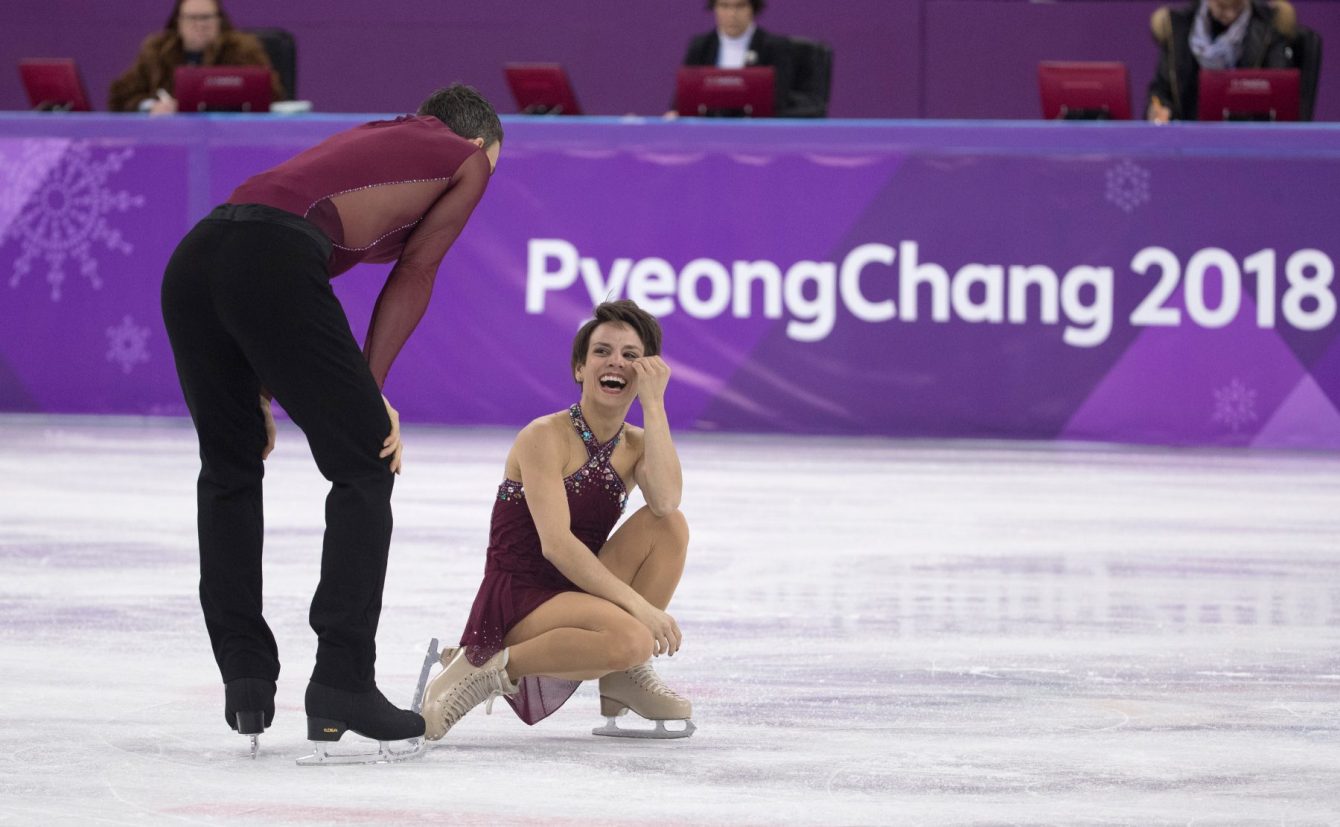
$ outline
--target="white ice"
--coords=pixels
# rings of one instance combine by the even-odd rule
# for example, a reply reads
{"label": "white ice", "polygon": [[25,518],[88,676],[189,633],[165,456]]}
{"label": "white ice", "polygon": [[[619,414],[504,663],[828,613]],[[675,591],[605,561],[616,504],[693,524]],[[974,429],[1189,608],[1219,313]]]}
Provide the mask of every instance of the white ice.
{"label": "white ice", "polygon": [[[266,609],[284,657],[275,725],[262,737],[258,761],[222,720],[222,691],[197,606],[194,515],[195,436],[184,420],[0,416],[0,824],[354,824],[627,825],[1122,824],[1315,824],[1340,822],[1340,456],[1038,444],[679,435],[692,536],[689,567],[671,610],[686,631],[683,651],[657,666],[669,684],[693,700],[698,732],[686,741],[605,740],[588,734],[602,719],[590,684],[541,725],[526,728],[501,703],[489,717],[479,708],[417,763],[393,766],[300,768],[293,761],[306,750],[302,695],[315,647],[306,608],[317,579],[325,487],[297,430],[284,426],[267,475]],[[489,512],[511,433],[406,425],[406,469],[394,496],[396,524],[379,639],[379,682],[393,699],[407,705],[428,638],[458,636],[482,571]]]}

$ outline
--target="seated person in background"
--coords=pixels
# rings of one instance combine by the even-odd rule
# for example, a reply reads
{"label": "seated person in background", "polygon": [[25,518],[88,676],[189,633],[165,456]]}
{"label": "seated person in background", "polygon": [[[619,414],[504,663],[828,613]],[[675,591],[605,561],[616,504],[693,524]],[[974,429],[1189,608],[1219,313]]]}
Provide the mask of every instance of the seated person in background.
{"label": "seated person in background", "polygon": [[1196,0],[1180,9],[1159,8],[1151,20],[1152,33],[1160,47],[1160,60],[1156,74],[1149,87],[1148,120],[1161,124],[1173,119],[1196,120],[1200,69],[1217,70],[1240,68],[1293,68],[1289,47],[1295,35],[1296,16],[1292,6],[1284,0]]}
{"label": "seated person in background", "polygon": [[755,19],[765,5],[764,0],[708,0],[707,7],[714,12],[717,27],[712,31],[693,38],[682,62],[684,66],[714,66],[731,69],[755,66],[772,66],[775,73],[775,115],[787,117],[790,107],[790,93],[793,82],[793,58],[789,40],[783,36],[772,34],[757,26]]}
{"label": "seated person in background", "polygon": [[[173,11],[162,30],[148,36],[142,44],[133,66],[112,83],[109,96],[109,111],[146,111],[153,115],[177,112],[177,101],[172,95],[175,68],[184,65],[223,66],[244,65],[271,66],[261,42],[252,35],[237,31],[217,0],[176,0]],[[286,98],[277,74],[272,70],[272,89],[275,101]]]}

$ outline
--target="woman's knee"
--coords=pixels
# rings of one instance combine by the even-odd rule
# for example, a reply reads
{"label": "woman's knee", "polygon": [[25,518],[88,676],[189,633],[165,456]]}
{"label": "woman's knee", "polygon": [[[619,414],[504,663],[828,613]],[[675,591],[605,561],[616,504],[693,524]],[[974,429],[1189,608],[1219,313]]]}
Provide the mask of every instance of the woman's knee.
{"label": "woman's knee", "polygon": [[686,554],[689,541],[689,529],[687,521],[681,510],[677,509],[665,515],[654,518],[655,546],[668,552],[680,555]]}
{"label": "woman's knee", "polygon": [[631,668],[647,661],[652,656],[653,640],[649,630],[644,626],[630,617],[629,622],[609,631],[608,666],[612,672]]}
{"label": "woman's knee", "polygon": [[637,520],[643,536],[651,538],[653,546],[676,547],[686,549],[689,541],[689,526],[683,512],[677,509],[660,516],[651,511],[650,507],[644,506],[629,521]]}

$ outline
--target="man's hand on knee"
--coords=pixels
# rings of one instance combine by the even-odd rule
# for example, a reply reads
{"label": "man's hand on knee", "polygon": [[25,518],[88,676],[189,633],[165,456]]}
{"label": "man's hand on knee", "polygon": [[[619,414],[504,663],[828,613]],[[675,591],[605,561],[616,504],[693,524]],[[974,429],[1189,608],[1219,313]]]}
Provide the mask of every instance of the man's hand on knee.
{"label": "man's hand on knee", "polygon": [[264,419],[264,424],[266,436],[266,443],[261,455],[262,460],[266,460],[274,448],[276,441],[276,424],[272,413],[270,400],[263,395],[260,398],[260,406]]}
{"label": "man's hand on knee", "polygon": [[383,445],[383,449],[378,456],[384,459],[391,456],[390,470],[397,475],[401,472],[402,464],[403,444],[400,437],[399,420],[398,412],[394,409],[384,395],[382,396],[391,424],[391,430]]}

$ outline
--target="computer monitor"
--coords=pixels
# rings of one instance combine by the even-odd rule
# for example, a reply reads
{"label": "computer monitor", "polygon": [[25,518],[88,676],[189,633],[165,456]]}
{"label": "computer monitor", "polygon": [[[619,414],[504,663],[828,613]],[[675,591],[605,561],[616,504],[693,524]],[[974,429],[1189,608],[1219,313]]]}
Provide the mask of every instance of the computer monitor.
{"label": "computer monitor", "polygon": [[555,63],[509,63],[504,66],[505,77],[520,112],[524,114],[576,115],[582,113],[567,75],[562,66]]}
{"label": "computer monitor", "polygon": [[1198,119],[1204,121],[1251,120],[1268,121],[1297,121],[1299,117],[1300,87],[1299,71],[1295,69],[1238,69],[1215,71],[1202,70],[1199,74]]}
{"label": "computer monitor", "polygon": [[259,66],[181,66],[174,71],[174,87],[179,112],[268,112],[272,101],[271,69]]}
{"label": "computer monitor", "polygon": [[20,76],[32,107],[39,110],[66,111],[92,111],[87,94],[74,60],[69,58],[51,59],[28,58],[19,61]]}
{"label": "computer monitor", "polygon": [[1044,118],[1052,120],[1130,120],[1131,113],[1127,68],[1122,62],[1044,61],[1039,64],[1038,76]]}
{"label": "computer monitor", "polygon": [[714,67],[689,66],[678,69],[676,88],[676,109],[681,116],[771,117],[774,113],[774,88],[775,76],[773,67],[749,67],[738,69],[726,69]]}

